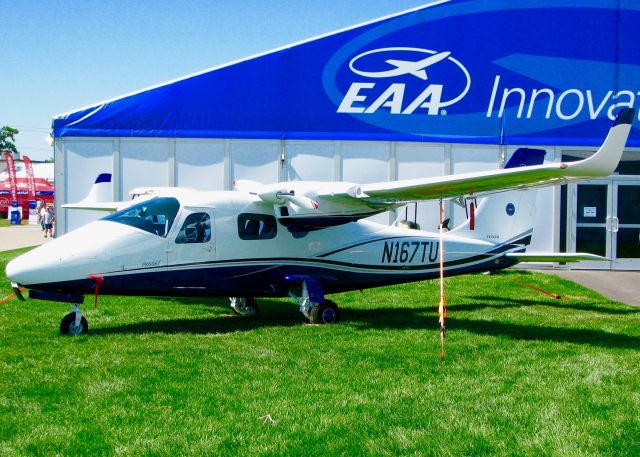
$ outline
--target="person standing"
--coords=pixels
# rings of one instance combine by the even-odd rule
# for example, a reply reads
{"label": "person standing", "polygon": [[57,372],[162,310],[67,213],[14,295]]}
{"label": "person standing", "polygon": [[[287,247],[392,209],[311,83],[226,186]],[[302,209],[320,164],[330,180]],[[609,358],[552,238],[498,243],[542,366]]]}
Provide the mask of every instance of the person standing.
{"label": "person standing", "polygon": [[38,222],[40,223],[42,231],[45,231],[45,220],[44,222],[46,210],[46,206],[43,201],[38,208]]}
{"label": "person standing", "polygon": [[47,206],[45,212],[44,217],[45,233],[44,237],[47,238],[49,235],[49,237],[53,237],[53,230],[54,216],[53,209],[51,206]]}

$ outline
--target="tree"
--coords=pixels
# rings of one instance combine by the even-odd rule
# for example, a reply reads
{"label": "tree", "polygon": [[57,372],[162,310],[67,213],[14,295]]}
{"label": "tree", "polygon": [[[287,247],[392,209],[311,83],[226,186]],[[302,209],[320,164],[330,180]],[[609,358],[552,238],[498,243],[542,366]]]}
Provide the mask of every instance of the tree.
{"label": "tree", "polygon": [[0,153],[9,152],[13,154],[17,154],[17,149],[14,143],[15,139],[14,136],[20,132],[16,129],[12,128],[8,126],[3,126],[0,130]]}

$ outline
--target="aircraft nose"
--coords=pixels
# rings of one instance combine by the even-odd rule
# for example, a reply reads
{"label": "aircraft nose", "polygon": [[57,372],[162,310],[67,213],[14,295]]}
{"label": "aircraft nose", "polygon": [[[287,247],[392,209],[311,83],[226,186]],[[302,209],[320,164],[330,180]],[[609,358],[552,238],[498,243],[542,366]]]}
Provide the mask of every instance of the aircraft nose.
{"label": "aircraft nose", "polygon": [[16,258],[8,263],[5,270],[7,277],[11,282],[26,286],[35,286],[42,284],[61,282],[76,279],[79,274],[76,270],[78,266],[88,263],[95,263],[98,255],[98,250],[93,242],[82,242],[76,237],[64,236],[36,248]]}
{"label": "aircraft nose", "polygon": [[5,272],[8,279],[13,283],[23,284],[27,283],[24,280],[28,278],[30,275],[29,269],[23,260],[22,261],[22,256],[11,261],[6,265]]}
{"label": "aircraft nose", "polygon": [[41,281],[45,272],[37,258],[29,252],[13,260],[8,263],[5,270],[7,278],[13,283],[24,285],[34,284],[39,277]]}

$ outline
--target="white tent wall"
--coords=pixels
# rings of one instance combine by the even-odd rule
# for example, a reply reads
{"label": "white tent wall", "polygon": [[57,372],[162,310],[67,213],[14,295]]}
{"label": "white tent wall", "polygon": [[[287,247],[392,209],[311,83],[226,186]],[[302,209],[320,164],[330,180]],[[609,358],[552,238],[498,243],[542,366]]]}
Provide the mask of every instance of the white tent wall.
{"label": "white tent wall", "polygon": [[62,210],[61,203],[75,202],[83,199],[89,192],[97,176],[101,173],[112,173],[116,175],[119,168],[114,162],[117,140],[107,139],[75,138],[55,139],[55,145],[56,211],[56,234],[59,235],[94,220],[104,214],[94,212],[78,210],[74,211]]}
{"label": "white tent wall", "polygon": [[[435,177],[450,173],[451,145],[422,143],[395,142],[395,158],[397,174],[394,179],[411,179],[425,177]],[[423,230],[436,230],[439,224],[439,202],[418,202],[417,213],[414,204],[409,205],[405,208],[398,211],[402,219],[415,220]],[[448,204],[446,208],[448,213]]]}
{"label": "white tent wall", "polygon": [[203,190],[225,190],[225,140],[219,140],[217,141],[205,139],[185,139],[174,143],[175,147],[175,185],[187,187],[197,185],[197,188]]}
{"label": "white tent wall", "polygon": [[273,140],[230,140],[231,176],[231,181],[238,179],[246,179],[263,183],[271,183],[280,181],[280,158],[281,146],[279,141]]}
{"label": "white tent wall", "polygon": [[[127,200],[130,189],[141,186],[181,186],[204,190],[229,190],[234,179],[248,179],[264,183],[288,180],[339,180],[359,183],[438,176],[445,174],[495,169],[499,166],[499,146],[397,142],[216,139],[120,138],[84,138],[64,137],[55,140],[57,199],[57,229],[59,235],[101,217],[103,213],[62,209],[60,204],[83,200],[99,173],[113,173],[114,200]],[[559,189],[539,190],[538,209],[531,251],[552,251],[559,246]],[[435,230],[438,224],[438,202],[427,202],[418,204],[417,221],[424,230]],[[415,209],[413,204],[405,210],[373,216],[372,220],[382,223],[393,223],[397,217],[414,219]],[[463,222],[466,217],[464,209],[449,201],[446,208],[447,215],[452,217],[452,227]],[[560,154],[553,148],[547,148],[547,161],[559,161]],[[511,145],[506,151],[508,158],[517,147]]]}
{"label": "white tent wall", "polygon": [[123,193],[121,198],[128,199],[128,193],[131,189],[142,186],[171,186],[169,165],[170,143],[164,139],[120,139],[120,187]]}

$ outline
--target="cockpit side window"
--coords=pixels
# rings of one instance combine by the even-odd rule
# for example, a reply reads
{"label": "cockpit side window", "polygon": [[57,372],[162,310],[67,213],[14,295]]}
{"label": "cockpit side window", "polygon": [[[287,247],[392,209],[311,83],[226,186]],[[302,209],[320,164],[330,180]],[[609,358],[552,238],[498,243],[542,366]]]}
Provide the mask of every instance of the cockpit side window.
{"label": "cockpit side window", "polygon": [[277,223],[275,217],[270,215],[262,214],[243,213],[238,216],[238,233],[240,238],[244,240],[258,240],[271,239],[275,237],[277,233]]}
{"label": "cockpit side window", "polygon": [[162,237],[166,237],[174,221],[180,205],[177,199],[170,197],[160,197],[145,201],[122,210],[103,218],[105,220],[116,222],[131,226]]}
{"label": "cockpit side window", "polygon": [[175,240],[175,244],[204,243],[211,241],[211,223],[210,216],[206,213],[192,213],[187,217]]}

